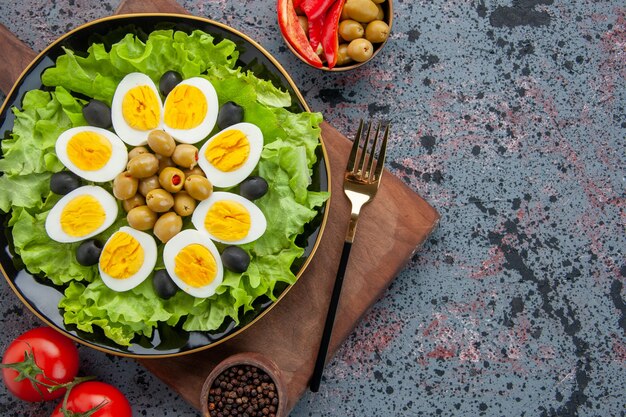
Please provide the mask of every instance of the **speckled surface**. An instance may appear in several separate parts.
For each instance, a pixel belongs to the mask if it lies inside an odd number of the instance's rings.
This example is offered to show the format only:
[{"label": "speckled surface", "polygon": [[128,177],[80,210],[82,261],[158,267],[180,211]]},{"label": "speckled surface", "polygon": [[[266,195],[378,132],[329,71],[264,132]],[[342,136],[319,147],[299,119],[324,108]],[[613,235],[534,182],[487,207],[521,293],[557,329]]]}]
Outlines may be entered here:
[{"label": "speckled surface", "polygon": [[[311,106],[347,136],[353,133],[356,119],[369,116],[390,119],[395,129],[388,157],[389,168],[442,213],[441,226],[365,318],[328,366],[320,393],[304,395],[292,416],[427,416],[436,415],[623,416],[626,389],[625,214],[626,154],[626,6],[619,0],[486,0],[396,1],[393,37],[376,61],[348,74],[320,74],[291,56],[278,34],[272,1],[180,1],[195,14],[222,21],[252,36],[279,59],[292,75]],[[110,14],[120,2],[88,0],[0,2],[0,21],[36,50],[83,22]],[[136,416],[187,417],[199,414],[133,361],[80,348],[83,371],[120,387],[132,402]],[[0,350],[14,337],[38,323],[4,284],[0,283]],[[0,415],[45,416],[51,407],[16,402],[0,388]]]}]

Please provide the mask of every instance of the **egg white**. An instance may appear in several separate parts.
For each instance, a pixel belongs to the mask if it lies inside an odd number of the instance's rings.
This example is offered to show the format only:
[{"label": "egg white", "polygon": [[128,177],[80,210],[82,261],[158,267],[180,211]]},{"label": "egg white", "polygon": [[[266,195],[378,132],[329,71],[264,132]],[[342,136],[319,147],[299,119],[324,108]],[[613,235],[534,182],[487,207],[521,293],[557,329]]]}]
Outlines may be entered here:
[{"label": "egg white", "polygon": [[[257,165],[260,158],[264,142],[263,134],[259,127],[250,123],[243,122],[231,126],[219,132],[208,140],[201,148],[198,155],[198,164],[204,172],[213,185],[217,187],[230,187],[238,184],[248,177]],[[244,133],[247,138],[250,145],[250,152],[248,157],[242,166],[235,170],[230,172],[225,172],[220,170],[207,160],[205,153],[207,148],[220,134],[232,130],[238,130]]]},{"label": "egg white", "polygon": [[[162,128],[163,107],[160,95],[156,86],[150,77],[142,73],[135,72],[126,75],[118,85],[114,94],[111,107],[111,116],[113,128],[117,134],[123,141],[132,146],[142,146],[147,144],[147,138],[150,132]],[[148,86],[154,93],[157,99],[161,116],[159,125],[150,130],[141,130],[131,127],[124,118],[122,107],[123,100],[127,92],[131,89],[143,85]]]},{"label": "egg white", "polygon": [[[57,157],[62,164],[71,171],[81,177],[89,181],[96,182],[105,182],[113,180],[117,175],[125,169],[128,159],[128,153],[125,145],[117,135],[105,129],[88,126],[82,126],[69,129],[63,132],[57,139],[55,146],[55,150]],[[74,164],[70,159],[67,152],[67,146],[69,141],[76,135],[82,132],[91,132],[99,134],[107,139],[112,146],[111,155],[107,163],[101,169],[90,171],[81,169]]]},{"label": "egg white", "polygon": [[[163,251],[163,259],[167,272],[178,287],[192,296],[200,298],[205,298],[209,297],[215,293],[217,287],[222,283],[223,277],[223,267],[220,255],[215,245],[207,236],[207,235],[192,229],[188,229],[180,232],[167,242]],[[175,272],[175,258],[182,249],[191,244],[199,244],[208,249],[215,259],[216,265],[216,275],[212,282],[205,286],[201,287],[193,287],[185,283]]]},{"label": "egg white", "polygon": [[[177,129],[169,126],[163,121],[163,129],[173,137],[178,143],[194,144],[206,138],[211,132],[215,126],[219,109],[219,105],[216,91],[211,82],[201,77],[193,77],[183,81],[175,86],[188,85],[198,88],[204,95],[207,102],[207,112],[202,122],[194,128],[190,129]],[[170,95],[167,95],[163,109],[166,109]]]},{"label": "egg white", "polygon": [[[143,263],[138,271],[130,277],[122,279],[115,278],[103,271],[99,263],[98,266],[101,277],[106,286],[115,291],[120,292],[128,291],[142,283],[152,272],[156,264],[157,258],[157,246],[153,237],[147,233],[136,230],[130,227],[123,226],[108,239],[111,240],[115,234],[122,232],[126,233],[132,236],[137,240],[144,251],[144,259]],[[106,242],[103,248],[104,252],[109,241]]]},{"label": "egg white", "polygon": [[[254,203],[239,195],[226,192],[213,192],[207,199],[200,202],[196,208],[192,215],[192,223],[197,230],[202,232],[209,236],[211,240],[229,244],[242,244],[254,241],[263,235],[267,227],[267,222],[263,213]],[[248,234],[242,239],[231,241],[221,239],[213,235],[205,228],[204,223],[207,213],[214,203],[225,200],[234,201],[243,205],[250,214],[251,224]]]},{"label": "egg white", "polygon": [[[81,241],[96,235],[104,231],[116,220],[118,212],[118,207],[117,200],[105,190],[98,186],[84,186],[76,189],[61,198],[50,211],[45,222],[45,228],[49,237],[54,240],[61,243],[68,243]],[[102,206],[105,212],[105,219],[103,224],[98,228],[92,232],[84,236],[80,237],[71,236],[65,233],[61,227],[61,215],[64,208],[69,202],[82,195],[90,195],[96,198]]]}]

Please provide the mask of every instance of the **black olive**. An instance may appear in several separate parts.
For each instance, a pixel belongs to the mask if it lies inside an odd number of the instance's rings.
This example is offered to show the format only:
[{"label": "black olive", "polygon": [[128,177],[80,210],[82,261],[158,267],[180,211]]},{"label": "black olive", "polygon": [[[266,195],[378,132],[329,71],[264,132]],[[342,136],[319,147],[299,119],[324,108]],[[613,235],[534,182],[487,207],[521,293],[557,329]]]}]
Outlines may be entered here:
[{"label": "black olive", "polygon": [[250,256],[242,249],[236,246],[230,246],[225,248],[221,255],[222,262],[225,267],[234,272],[241,273],[246,271],[249,265],[250,261]]},{"label": "black olive", "polygon": [[222,130],[228,127],[243,121],[243,108],[232,101],[227,102],[220,108],[217,119],[217,123],[218,127]]},{"label": "black olive", "polygon": [[76,251],[76,259],[78,263],[84,266],[89,266],[97,264],[99,260],[100,254],[102,250],[102,244],[97,240],[93,239],[89,239],[82,242],[79,246]]},{"label": "black olive", "polygon": [[160,298],[164,299],[168,299],[175,295],[178,289],[178,288],[165,269],[162,269],[155,272],[152,279],[153,287],[155,292]]},{"label": "black olive", "polygon": [[65,195],[81,186],[81,181],[79,177],[73,173],[66,171],[62,171],[52,175],[50,181],[50,188],[53,193],[61,195]]},{"label": "black olive", "polygon": [[159,83],[159,88],[163,96],[167,96],[174,88],[178,84],[183,80],[181,75],[175,71],[167,71],[161,76]]},{"label": "black olive", "polygon": [[98,100],[92,99],[87,105],[83,107],[82,112],[85,119],[90,125],[97,127],[106,129],[112,127],[111,118],[111,109],[104,103]]},{"label": "black olive", "polygon": [[268,184],[266,180],[261,177],[256,176],[252,176],[243,181],[240,186],[240,195],[250,200],[254,200],[259,198],[263,196],[267,193],[268,189]]}]

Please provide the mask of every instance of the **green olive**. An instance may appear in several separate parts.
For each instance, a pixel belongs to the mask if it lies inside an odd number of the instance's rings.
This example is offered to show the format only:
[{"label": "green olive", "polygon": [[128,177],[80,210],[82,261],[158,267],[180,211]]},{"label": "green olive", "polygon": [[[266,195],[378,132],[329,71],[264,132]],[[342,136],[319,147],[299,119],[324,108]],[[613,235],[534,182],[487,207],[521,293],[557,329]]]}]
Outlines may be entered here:
[{"label": "green olive", "polygon": [[375,19],[378,13],[378,9],[375,3],[370,0],[348,0],[345,5],[344,8],[350,18],[359,22],[369,22]]},{"label": "green olive", "polygon": [[167,157],[159,154],[155,154],[156,157],[159,162],[159,166],[158,170],[159,174],[164,169],[168,167],[175,167],[176,165],[171,158],[172,157]]},{"label": "green olive", "polygon": [[348,45],[347,43],[343,43],[339,45],[338,50],[338,56],[336,65],[341,66],[349,64],[353,60],[349,57],[348,52]]},{"label": "green olive", "polygon": [[145,197],[149,192],[153,190],[161,187],[158,176],[154,175],[149,177],[140,179],[138,189],[139,193]]},{"label": "green olive", "polygon": [[179,215],[183,217],[188,216],[192,214],[196,207],[196,200],[192,197],[185,191],[180,192],[175,194],[174,199],[174,211]]},{"label": "green olive", "polygon": [[384,2],[385,0],[370,0],[377,4],[385,3]]},{"label": "green olive", "polygon": [[120,200],[124,200],[128,199],[132,197],[136,194],[138,186],[138,180],[132,176],[130,172],[125,171],[115,176],[113,183],[113,193],[116,198]]},{"label": "green olive", "polygon": [[362,25],[357,21],[348,19],[340,22],[338,29],[339,35],[345,40],[349,42],[355,39],[363,37],[364,33],[364,29]]},{"label": "green olive", "polygon": [[156,153],[168,157],[172,155],[176,146],[176,143],[172,137],[166,132],[162,130],[154,130],[149,133],[147,140],[148,146]]},{"label": "green olive", "polygon": [[154,225],[153,232],[156,237],[164,244],[181,231],[182,227],[182,218],[174,212],[168,212],[160,216]]},{"label": "green olive", "polygon": [[197,175],[191,175],[185,180],[184,189],[188,192],[190,196],[199,201],[204,200],[210,196],[213,190],[213,187],[209,180],[205,177]]},{"label": "green olive", "polygon": [[180,144],[176,146],[176,147],[171,157],[175,164],[181,167],[186,168],[192,168],[197,165],[198,155],[198,149],[194,145],[188,144]]},{"label": "green olive", "polygon": [[344,8],[343,6],[340,18],[340,21],[346,20],[351,18],[349,17],[346,9],[344,4]]},{"label": "green olive", "polygon": [[125,211],[128,212],[135,208],[146,204],[144,196],[140,194],[135,194],[134,196],[128,199],[122,201],[122,205]]},{"label": "green olive", "polygon": [[298,16],[298,20],[300,25],[304,31],[307,36],[308,36],[309,29],[308,20],[306,16]]},{"label": "green olive", "polygon": [[147,193],[146,198],[146,203],[149,208],[153,211],[157,213],[161,213],[169,211],[173,207],[174,203],[174,199],[172,195],[164,189],[158,188],[159,189],[154,189]]},{"label": "green olive", "polygon": [[143,205],[134,208],[128,212],[127,216],[127,220],[130,226],[138,230],[148,230],[152,228],[157,220],[157,214],[151,210],[149,208],[147,205]]},{"label": "green olive", "polygon": [[[376,19],[379,20],[383,20],[385,15],[382,7],[380,4],[376,4],[376,6],[378,10],[378,14],[376,15]],[[373,0],[375,3],[377,2]]]},{"label": "green olive", "polygon": [[364,38],[360,38],[354,40],[348,45],[347,52],[350,58],[358,62],[364,62],[368,60],[372,56],[373,52],[373,46],[371,42]]},{"label": "green olive", "polygon": [[183,174],[184,173],[186,178],[190,176],[191,175],[199,175],[205,177],[206,177],[206,175],[202,169],[198,166],[195,167],[191,169],[187,169],[183,170]]},{"label": "green olive", "polygon": [[175,193],[179,191],[183,188],[185,181],[185,176],[183,172],[179,169],[174,167],[166,167],[159,175],[159,182],[162,188],[172,193]]},{"label": "green olive", "polygon": [[144,178],[149,177],[157,173],[159,165],[159,163],[155,155],[148,153],[144,153],[134,157],[128,162],[127,169],[133,177],[138,178]]},{"label": "green olive", "polygon": [[384,42],[387,38],[389,34],[389,27],[384,21],[380,20],[374,20],[367,25],[365,33],[365,38],[373,43],[379,43]]},{"label": "green olive", "polygon": [[146,147],[142,146],[138,146],[136,147],[135,147],[128,152],[128,158],[129,160],[141,154],[145,153],[149,153],[149,151]]}]

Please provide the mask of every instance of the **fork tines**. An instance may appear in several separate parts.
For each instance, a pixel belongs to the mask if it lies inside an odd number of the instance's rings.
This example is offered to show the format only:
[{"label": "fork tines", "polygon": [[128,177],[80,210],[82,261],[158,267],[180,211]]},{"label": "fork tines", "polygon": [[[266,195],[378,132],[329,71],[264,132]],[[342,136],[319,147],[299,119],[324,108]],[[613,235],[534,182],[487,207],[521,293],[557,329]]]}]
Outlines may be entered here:
[{"label": "fork tines", "polygon": [[373,122],[368,122],[365,128],[365,123],[361,119],[354,141],[348,163],[348,171],[352,176],[361,181],[368,182],[374,182],[378,180],[383,170],[390,125],[387,123],[384,130],[382,142],[379,144],[380,133],[383,127],[383,123],[379,121],[375,128],[375,133],[372,135]]}]

